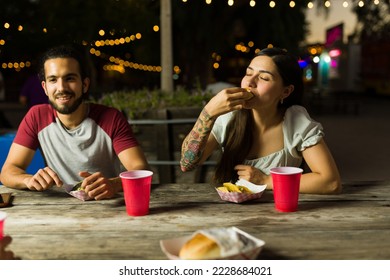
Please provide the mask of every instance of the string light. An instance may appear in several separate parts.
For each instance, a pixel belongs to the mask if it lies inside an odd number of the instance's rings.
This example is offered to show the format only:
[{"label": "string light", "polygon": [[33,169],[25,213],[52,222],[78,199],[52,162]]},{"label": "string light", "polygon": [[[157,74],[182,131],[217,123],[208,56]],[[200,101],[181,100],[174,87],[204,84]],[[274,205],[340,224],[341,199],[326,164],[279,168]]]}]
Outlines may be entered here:
[{"label": "string light", "polygon": [[17,71],[19,71],[24,68],[29,67],[31,67],[31,62],[29,61],[22,62],[24,61],[20,62],[3,62],[2,64],[2,68],[5,69],[13,69]]},{"label": "string light", "polygon": [[[108,64],[103,67],[103,70],[108,71],[117,71],[122,74],[125,73],[125,68],[131,68],[131,69],[144,71],[151,72],[159,72],[163,71],[161,66],[149,65],[133,62],[119,58],[121,57],[110,56],[100,51],[93,48],[91,48],[90,51],[91,54],[101,58],[106,59],[110,62],[116,64]],[[181,70],[179,66],[174,66],[173,71],[177,74],[178,74],[182,71]]]},{"label": "string light", "polygon": [[[114,39],[96,40],[94,43],[95,47],[112,46],[128,43],[142,38],[142,34],[138,32],[137,34],[125,37]],[[147,71],[153,71],[157,72],[161,71],[161,66],[154,66],[119,60],[124,66],[120,67],[106,66],[106,69],[114,70],[123,73],[124,67],[129,67],[135,69]],[[24,62],[7,62],[2,63],[2,68],[5,69],[7,68],[19,71],[23,68],[30,67],[31,63],[28,61]],[[247,52],[254,46],[248,43],[248,47],[241,43],[236,46],[236,51]],[[98,50],[91,47],[91,52],[96,56],[101,57],[104,55]],[[314,4],[313,1],[309,1],[307,5],[308,10],[314,8]],[[6,29],[10,29],[12,25],[6,21],[2,26]],[[107,33],[102,29],[97,32],[102,38]],[[269,6],[273,9],[276,5],[276,1],[269,1]],[[256,5],[256,0],[248,0],[250,6],[253,7]],[[296,5],[294,0],[289,1],[289,6],[293,9]],[[330,0],[324,2],[324,6],[328,8],[332,5]],[[363,0],[358,1],[358,7],[363,7],[365,4]],[[153,25],[153,31],[158,32],[160,29],[158,25]],[[227,4],[232,7],[235,3],[234,0],[228,0]],[[347,0],[342,3],[343,8],[347,8],[349,4]],[[17,31],[23,31],[24,27],[21,25],[17,25]],[[5,40],[0,38],[0,46],[4,46],[6,44]],[[380,0],[372,0],[375,5],[380,5]],[[48,29],[44,26],[41,31],[44,33],[48,33]],[[213,0],[204,0],[207,5],[211,4]],[[88,45],[88,42],[84,41],[83,40],[82,45]],[[260,49],[254,49],[255,53],[260,51]],[[187,0],[182,0],[183,4],[189,1]],[[216,62],[215,67],[219,66],[219,62]],[[113,31],[108,32],[113,36]]]}]

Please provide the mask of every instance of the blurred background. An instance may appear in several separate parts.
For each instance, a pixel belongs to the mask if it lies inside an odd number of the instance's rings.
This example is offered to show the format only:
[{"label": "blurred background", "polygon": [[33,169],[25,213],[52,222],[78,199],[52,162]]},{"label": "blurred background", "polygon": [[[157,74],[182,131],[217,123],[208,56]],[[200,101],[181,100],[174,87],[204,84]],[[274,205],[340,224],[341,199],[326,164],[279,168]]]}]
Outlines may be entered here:
[{"label": "blurred background", "polygon": [[[160,87],[161,61],[161,11],[163,2],[169,2],[169,16],[172,32],[170,41],[172,60],[171,77],[175,86],[180,85],[190,88],[201,87],[218,80],[238,84],[248,61],[261,49],[271,45],[285,48],[301,57],[301,63],[305,73],[305,81],[311,86],[341,90],[364,90],[382,94],[390,94],[389,63],[389,9],[389,0],[335,0],[331,1],[283,0],[120,0],[95,1],[91,0],[76,1],[24,0],[14,1],[0,0],[0,67],[5,83],[5,101],[16,101],[23,82],[34,68],[41,52],[54,45],[72,43],[84,50],[93,69],[94,84],[93,95],[122,88],[153,88]],[[326,22],[337,14],[340,22]]]},{"label": "blurred background", "polygon": [[[20,103],[20,93],[27,79],[36,72],[37,59],[42,52],[53,46],[61,44],[72,44],[84,52],[91,69],[92,85],[90,96],[97,99],[111,92],[125,90],[154,89],[175,90],[178,86],[189,91],[211,89],[221,83],[238,85],[249,62],[259,50],[268,46],[282,47],[299,56],[306,86],[305,101],[311,114],[324,123],[329,132],[328,138],[345,178],[356,179],[360,176],[374,180],[389,179],[387,162],[374,169],[382,159],[389,156],[388,113],[390,90],[390,23],[389,12],[390,0],[295,0],[107,0],[103,1],[87,0],[20,0],[16,1],[0,0],[0,86],[0,111],[7,112],[0,120],[0,128],[16,128],[17,124],[12,119]],[[361,173],[370,167],[370,174]]]}]

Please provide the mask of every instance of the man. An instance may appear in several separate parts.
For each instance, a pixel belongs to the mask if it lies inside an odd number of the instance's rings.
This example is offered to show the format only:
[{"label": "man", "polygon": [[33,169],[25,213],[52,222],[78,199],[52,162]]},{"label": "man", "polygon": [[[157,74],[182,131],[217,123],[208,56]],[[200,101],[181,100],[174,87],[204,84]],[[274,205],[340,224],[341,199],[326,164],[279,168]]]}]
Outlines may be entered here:
[{"label": "man", "polygon": [[[119,176],[121,165],[127,170],[148,169],[148,165],[144,154],[133,134],[131,128],[123,114],[116,109],[96,104],[85,102],[90,83],[81,55],[73,48],[62,46],[50,50],[43,55],[40,67],[40,76],[44,90],[49,99],[49,104],[43,104],[32,107],[22,121],[1,172],[1,180],[3,184],[11,188],[44,191],[55,185],[72,184],[82,180],[82,187],[88,195],[96,200],[110,198],[123,189]],[[41,149],[47,166],[34,174],[26,174],[25,170],[31,161],[37,148]]]}]

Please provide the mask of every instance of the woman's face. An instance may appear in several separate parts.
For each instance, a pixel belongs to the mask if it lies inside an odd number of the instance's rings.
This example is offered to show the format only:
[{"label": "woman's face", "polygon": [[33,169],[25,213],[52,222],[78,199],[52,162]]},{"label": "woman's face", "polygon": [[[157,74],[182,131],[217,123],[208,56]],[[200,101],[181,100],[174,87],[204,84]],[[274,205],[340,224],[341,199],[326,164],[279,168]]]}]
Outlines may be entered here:
[{"label": "woman's face", "polygon": [[285,97],[285,92],[287,88],[283,85],[283,81],[279,73],[275,64],[271,58],[267,56],[257,56],[251,61],[250,65],[246,68],[246,73],[241,82],[241,88],[251,88],[252,93],[254,94],[254,98],[253,98],[247,102],[246,107],[255,108],[259,106],[266,106],[273,105],[277,106],[281,99]]}]

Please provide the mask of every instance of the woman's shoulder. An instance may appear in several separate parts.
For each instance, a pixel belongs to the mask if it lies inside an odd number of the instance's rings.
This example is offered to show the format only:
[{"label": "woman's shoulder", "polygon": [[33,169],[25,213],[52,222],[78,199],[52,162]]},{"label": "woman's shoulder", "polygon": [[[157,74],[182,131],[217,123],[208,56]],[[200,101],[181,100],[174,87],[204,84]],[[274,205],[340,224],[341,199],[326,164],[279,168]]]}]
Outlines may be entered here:
[{"label": "woman's shoulder", "polygon": [[285,113],[284,120],[286,123],[298,125],[303,124],[310,123],[314,123],[318,124],[318,122],[314,121],[310,115],[305,107],[298,105],[294,105],[288,108],[287,108]]},{"label": "woman's shoulder", "polygon": [[231,111],[233,112],[229,112],[219,116],[218,117],[216,120],[216,122],[220,122],[225,123],[229,122],[233,116],[235,112],[236,111]]},{"label": "woman's shoulder", "polygon": [[287,109],[285,113],[284,124],[284,135],[288,146],[298,146],[300,151],[306,147],[313,145],[319,141],[319,139],[323,137],[324,133],[322,125],[318,122],[312,119],[306,109],[302,106],[294,105]]},{"label": "woman's shoulder", "polygon": [[285,116],[295,117],[300,116],[304,116],[309,117],[309,114],[306,108],[300,105],[293,105],[286,109]]},{"label": "woman's shoulder", "polygon": [[226,130],[228,124],[232,118],[234,112],[230,112],[219,116],[216,120],[214,124],[212,129],[212,133],[216,139],[218,143],[223,143],[225,138]]}]

